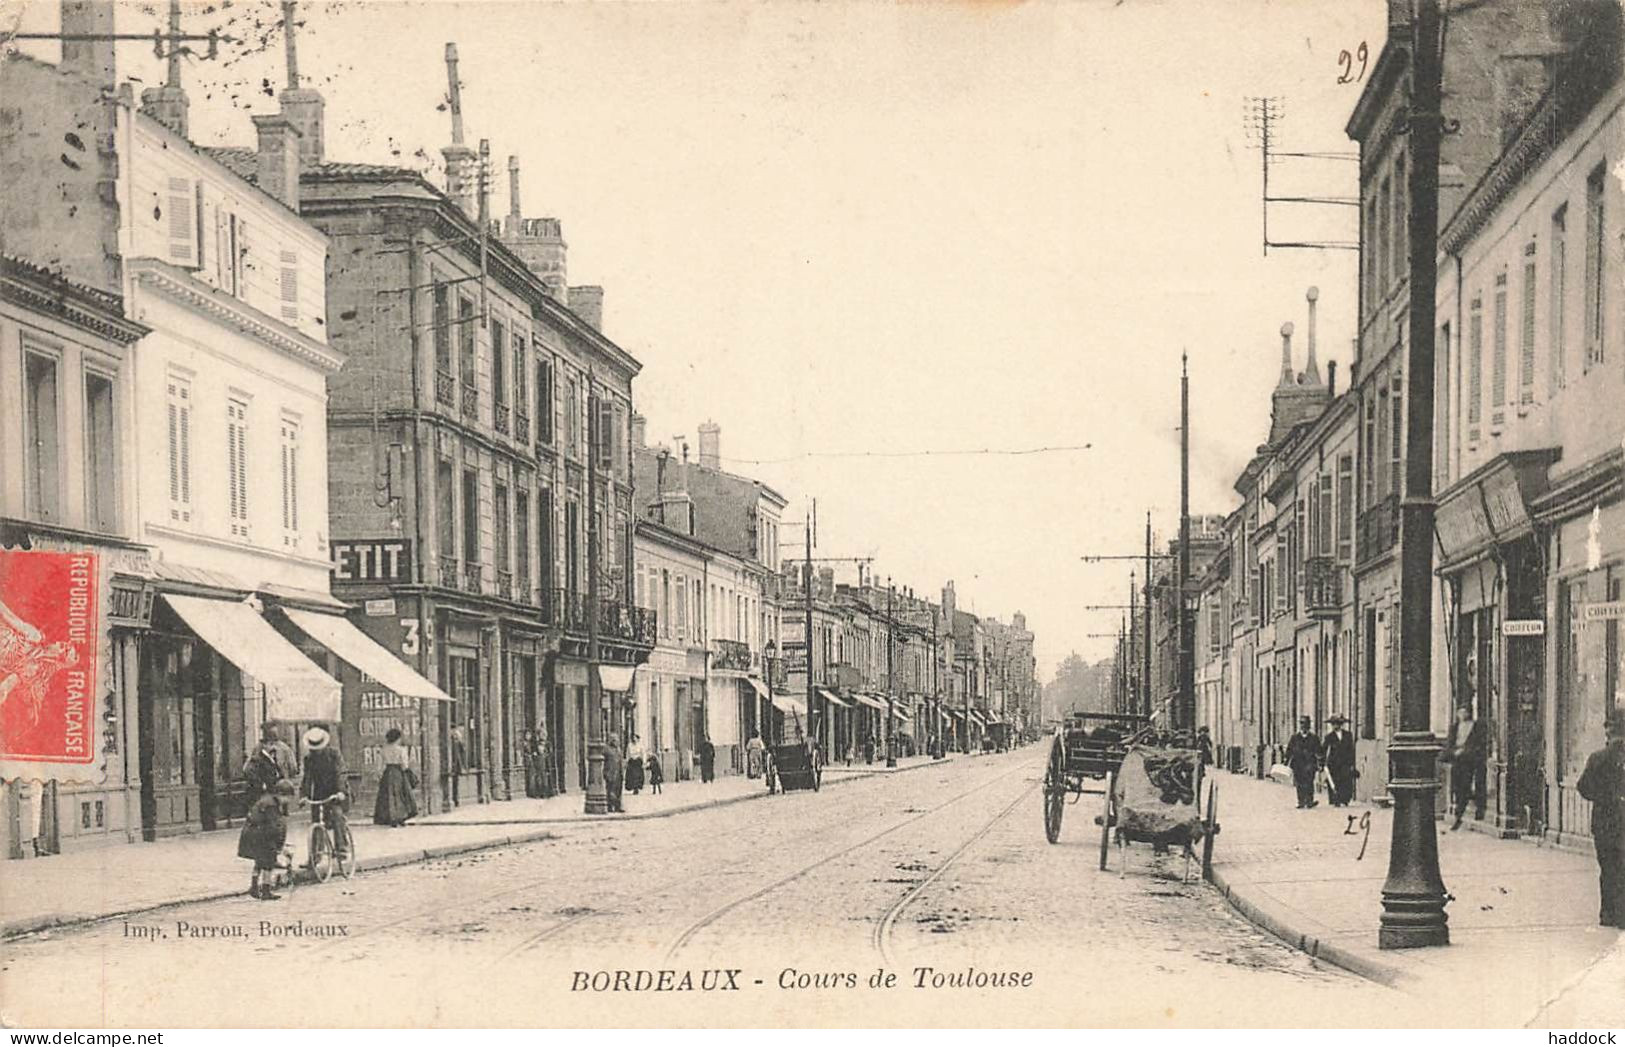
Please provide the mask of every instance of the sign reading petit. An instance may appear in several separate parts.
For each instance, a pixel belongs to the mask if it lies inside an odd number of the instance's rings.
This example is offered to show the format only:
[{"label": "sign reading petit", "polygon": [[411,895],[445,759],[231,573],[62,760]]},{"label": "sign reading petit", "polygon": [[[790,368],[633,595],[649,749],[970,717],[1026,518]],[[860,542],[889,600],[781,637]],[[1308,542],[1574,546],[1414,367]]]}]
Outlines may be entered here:
[{"label": "sign reading petit", "polygon": [[336,541],[331,544],[332,578],[337,582],[382,583],[411,582],[412,566],[412,541],[405,539],[372,539],[365,540]]},{"label": "sign reading petit", "polygon": [[0,776],[99,782],[100,696],[98,684],[103,626],[103,597],[98,555],[90,552],[0,550]]}]

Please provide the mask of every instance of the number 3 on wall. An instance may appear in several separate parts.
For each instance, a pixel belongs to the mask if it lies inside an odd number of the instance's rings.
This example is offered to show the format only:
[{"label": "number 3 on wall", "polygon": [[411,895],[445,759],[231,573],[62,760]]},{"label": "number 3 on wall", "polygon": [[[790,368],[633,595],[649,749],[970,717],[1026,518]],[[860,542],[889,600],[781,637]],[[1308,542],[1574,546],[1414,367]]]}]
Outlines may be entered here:
[{"label": "number 3 on wall", "polygon": [[399,623],[404,627],[405,631],[401,646],[402,652],[407,655],[417,655],[419,651],[419,641],[420,623],[414,618],[402,618]]}]

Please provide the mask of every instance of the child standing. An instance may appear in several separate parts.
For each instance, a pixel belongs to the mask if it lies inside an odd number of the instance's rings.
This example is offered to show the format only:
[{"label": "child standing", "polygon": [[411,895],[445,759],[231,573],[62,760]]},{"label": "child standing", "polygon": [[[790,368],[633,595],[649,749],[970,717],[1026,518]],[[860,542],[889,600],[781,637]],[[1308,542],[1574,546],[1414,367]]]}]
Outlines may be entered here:
[{"label": "child standing", "polygon": [[282,805],[296,792],[293,782],[282,778],[266,793],[260,796],[250,808],[239,838],[238,856],[254,862],[249,896],[262,900],[274,900],[281,897],[272,891],[277,861],[286,839],[286,814]]},{"label": "child standing", "polygon": [[660,794],[664,778],[663,771],[657,751],[650,749],[646,761],[647,780],[652,794]]}]

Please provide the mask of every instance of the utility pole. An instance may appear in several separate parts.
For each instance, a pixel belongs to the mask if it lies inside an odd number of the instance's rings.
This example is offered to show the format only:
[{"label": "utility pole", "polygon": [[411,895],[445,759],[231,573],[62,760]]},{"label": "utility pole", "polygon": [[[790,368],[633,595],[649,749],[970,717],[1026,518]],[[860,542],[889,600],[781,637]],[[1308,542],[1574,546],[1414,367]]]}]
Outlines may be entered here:
[{"label": "utility pole", "polygon": [[1435,344],[1434,340],[1439,158],[1442,129],[1442,66],[1439,0],[1416,0],[1413,24],[1411,89],[1409,101],[1409,342],[1405,367],[1405,481],[1400,534],[1400,689],[1399,728],[1389,744],[1389,789],[1395,801],[1388,875],[1383,886],[1379,939],[1380,948],[1406,948],[1449,944],[1447,894],[1439,868],[1435,819],[1439,743],[1431,730],[1431,610],[1434,527],[1431,468],[1433,441]]},{"label": "utility pole", "polygon": [[1190,549],[1191,540],[1189,499],[1190,477],[1189,393],[1188,354],[1182,352],[1181,395],[1181,507],[1179,580],[1177,590],[1178,706],[1171,718],[1176,729],[1195,730],[1194,660],[1194,623],[1188,607],[1188,594],[1191,580]]},{"label": "utility pole", "polygon": [[1144,563],[1144,598],[1142,606],[1142,632],[1141,641],[1142,675],[1141,698],[1143,715],[1151,715],[1153,701],[1151,655],[1152,606],[1151,591],[1152,535],[1151,514],[1148,510],[1146,517]]},{"label": "utility pole", "polygon": [[822,728],[814,712],[816,697],[814,682],[814,630],[813,626],[814,600],[813,594],[814,570],[811,554],[813,541],[813,511],[809,509],[804,522],[805,563],[804,568],[805,623],[804,634],[806,649],[806,703],[808,711],[808,730],[812,744],[816,746],[819,741],[818,729]]},{"label": "utility pole", "polygon": [[889,576],[887,582],[888,588],[887,621],[886,627],[887,641],[886,655],[888,688],[887,694],[886,745],[886,767],[897,767],[893,721],[895,701],[895,680],[893,662],[894,632],[893,625],[895,589]]},{"label": "utility pole", "polygon": [[604,435],[599,432],[598,413],[594,372],[589,368],[588,382],[589,436],[587,481],[588,489],[588,594],[585,602],[588,621],[588,712],[587,719],[588,741],[588,779],[583,811],[588,814],[608,814],[607,788],[604,775],[605,743],[602,711],[603,695],[600,674],[600,652],[598,595],[599,583],[599,539],[597,523],[597,471],[598,441]]}]

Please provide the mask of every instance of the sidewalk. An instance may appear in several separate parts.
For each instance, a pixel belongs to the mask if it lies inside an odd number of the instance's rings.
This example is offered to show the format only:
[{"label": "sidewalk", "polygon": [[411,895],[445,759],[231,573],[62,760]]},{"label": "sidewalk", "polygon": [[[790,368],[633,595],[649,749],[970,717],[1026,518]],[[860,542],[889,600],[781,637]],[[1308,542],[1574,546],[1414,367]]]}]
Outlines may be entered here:
[{"label": "sidewalk", "polygon": [[[1618,968],[1625,941],[1620,931],[1597,927],[1597,867],[1591,856],[1439,825],[1440,868],[1447,891],[1455,897],[1448,907],[1450,947],[1381,951],[1377,946],[1382,887],[1388,867],[1392,811],[1369,807],[1296,809],[1292,787],[1223,772],[1217,774],[1220,833],[1214,849],[1214,884],[1245,917],[1298,948],[1368,978],[1439,1002],[1441,1023],[1519,1027],[1538,1018],[1552,1001],[1598,981],[1596,972]],[[1611,1013],[1611,1024],[1625,1024],[1625,992],[1614,990],[1590,1005]],[[1358,857],[1364,836],[1357,823],[1369,811],[1370,835],[1363,859]]]},{"label": "sidewalk", "polygon": [[[177,905],[230,897],[245,893],[250,864],[236,856],[238,829],[231,828],[145,843],[107,845],[44,858],[0,862],[0,940],[41,930]],[[584,823],[600,825],[664,817],[766,797],[765,782],[742,775],[726,775],[707,785],[694,781],[667,783],[658,797],[648,791],[624,797],[624,815],[585,815],[579,790],[546,799],[522,799],[471,805],[417,819],[399,830],[372,825],[369,812],[355,811],[350,822],[362,870],[385,868],[469,852],[555,838],[559,830]],[[933,762],[923,757],[900,761],[898,768],[873,767],[829,769],[823,782],[830,784],[928,765]],[[304,860],[303,836],[309,820],[297,813],[288,821],[297,863]]]}]

